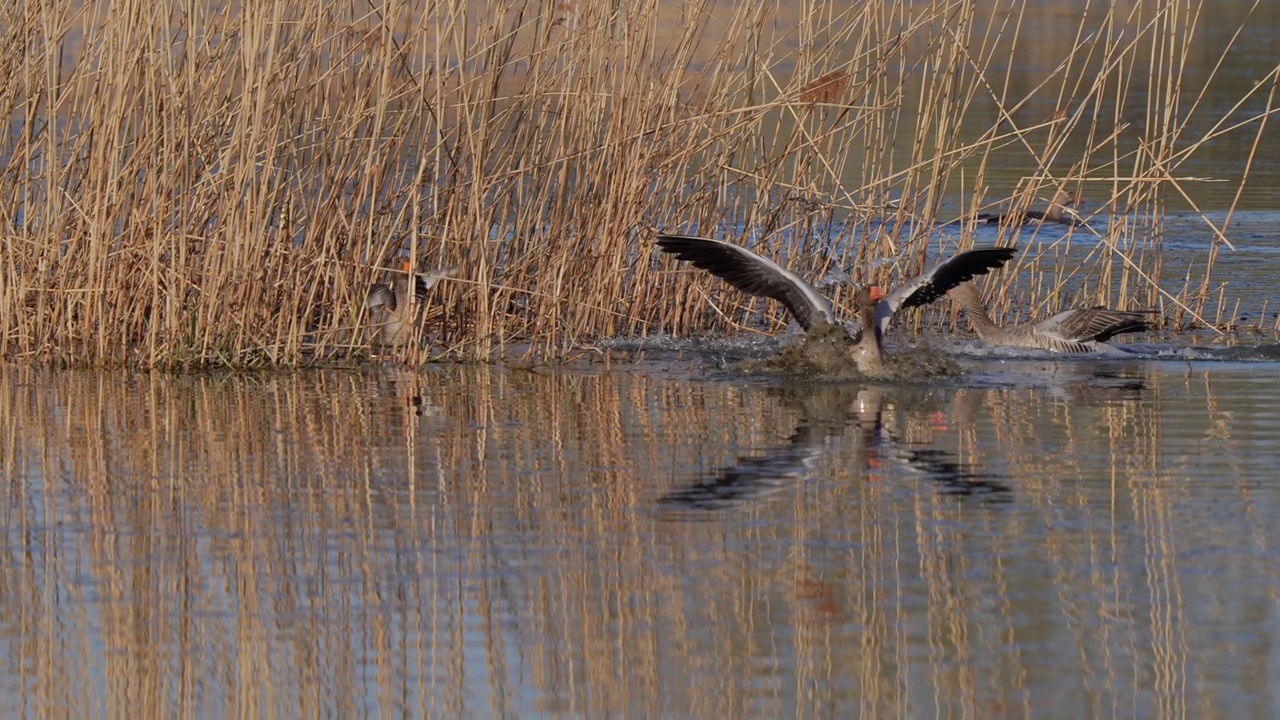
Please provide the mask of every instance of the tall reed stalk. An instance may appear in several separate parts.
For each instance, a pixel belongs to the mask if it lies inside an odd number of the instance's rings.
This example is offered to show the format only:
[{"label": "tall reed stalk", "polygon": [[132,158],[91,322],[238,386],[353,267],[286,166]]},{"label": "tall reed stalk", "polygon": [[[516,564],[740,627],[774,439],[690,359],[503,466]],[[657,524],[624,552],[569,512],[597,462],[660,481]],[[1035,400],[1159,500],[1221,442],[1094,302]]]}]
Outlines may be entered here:
[{"label": "tall reed stalk", "polygon": [[[721,331],[758,314],[781,315],[653,256],[651,239],[656,229],[717,235],[748,243],[811,275],[854,266],[857,278],[887,283],[932,261],[937,223],[955,218],[956,196],[969,211],[1006,202],[1021,207],[1063,185],[1097,191],[1101,231],[1019,237],[1021,282],[1001,283],[1000,310],[1057,305],[1061,289],[1094,302],[1161,307],[1207,323],[1216,251],[1230,240],[1221,222],[1196,274],[1181,288],[1162,281],[1161,221],[1169,192],[1191,201],[1191,181],[1178,167],[1214,136],[1229,132],[1261,133],[1274,107],[1275,74],[1262,111],[1215,121],[1200,137],[1188,137],[1199,99],[1181,85],[1202,7],[1187,0],[1158,0],[1094,9],[1068,27],[1075,38],[1034,88],[1013,88],[1007,67],[1029,53],[1021,34],[1045,3],[956,0],[924,4],[862,0],[842,9],[821,5],[528,3],[350,3],[19,0],[0,9],[0,106],[11,121],[0,141],[0,356],[82,363],[285,365],[330,361],[369,352],[362,328],[367,287],[404,256],[418,269],[460,268],[430,299],[436,343],[396,351],[411,363],[440,355],[486,358],[521,347],[555,355],[607,335]],[[972,243],[969,223],[941,240],[947,247]],[[1082,240],[1089,245],[1084,264],[1067,257]]]}]

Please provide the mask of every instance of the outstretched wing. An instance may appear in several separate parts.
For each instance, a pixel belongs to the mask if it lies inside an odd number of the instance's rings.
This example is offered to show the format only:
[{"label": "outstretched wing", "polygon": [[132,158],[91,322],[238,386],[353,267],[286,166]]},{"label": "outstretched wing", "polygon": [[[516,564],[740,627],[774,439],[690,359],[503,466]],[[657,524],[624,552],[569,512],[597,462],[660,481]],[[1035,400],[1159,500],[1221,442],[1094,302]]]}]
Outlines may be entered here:
[{"label": "outstretched wing", "polygon": [[1061,312],[1037,324],[1034,328],[1040,332],[1053,334],[1072,341],[1083,342],[1093,341],[1104,342],[1113,337],[1120,334],[1145,331],[1149,328],[1148,313],[1136,311],[1123,311],[1110,309],[1102,306],[1073,309]]},{"label": "outstretched wing", "polygon": [[693,236],[659,235],[656,239],[660,249],[713,274],[739,290],[753,296],[771,298],[783,304],[802,327],[808,331],[817,321],[835,325],[837,321],[831,302],[805,281],[771,261],[740,246],[714,239]]},{"label": "outstretched wing", "polygon": [[1001,267],[1011,259],[1016,252],[1016,248],[1004,247],[995,247],[969,250],[958,254],[937,266],[912,279],[890,293],[876,305],[876,323],[881,333],[885,332],[894,314],[900,309],[925,305],[942,297],[949,290],[977,276],[983,275]]}]

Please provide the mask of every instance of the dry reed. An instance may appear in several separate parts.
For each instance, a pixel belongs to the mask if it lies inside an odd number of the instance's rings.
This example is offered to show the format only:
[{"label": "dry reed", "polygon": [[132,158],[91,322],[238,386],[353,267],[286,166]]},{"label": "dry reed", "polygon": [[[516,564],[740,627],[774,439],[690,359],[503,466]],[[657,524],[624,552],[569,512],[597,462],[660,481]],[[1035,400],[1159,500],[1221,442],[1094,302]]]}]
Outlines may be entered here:
[{"label": "dry reed", "polygon": [[[744,322],[761,309],[722,290],[653,256],[654,229],[700,232],[749,242],[810,274],[876,263],[866,279],[885,282],[923,267],[948,196],[979,210],[992,179],[1024,178],[1006,194],[1022,207],[1065,183],[1105,197],[1093,215],[1104,229],[1019,238],[1022,281],[1002,284],[997,311],[1041,310],[1070,299],[1166,309],[1184,323],[1213,323],[1216,257],[1231,220],[1207,223],[1215,237],[1185,288],[1169,290],[1161,245],[1161,220],[1170,193],[1195,205],[1182,164],[1223,133],[1255,133],[1255,154],[1274,102],[1275,74],[1240,101],[1255,101],[1271,87],[1261,111],[1218,117],[1204,133],[1199,101],[1181,82],[1190,52],[1200,49],[1200,7],[1180,0],[1118,5],[1073,22],[1074,39],[1036,86],[1018,89],[1001,69],[1034,51],[1019,39],[1040,4],[1014,0],[1009,11],[960,0],[922,4],[864,1],[818,11],[749,4],[600,7],[573,2],[479,6],[451,0],[429,6],[393,0],[370,11],[339,3],[19,2],[0,10],[0,102],[11,120],[0,147],[0,356],[84,363],[287,365],[333,361],[368,352],[361,328],[365,290],[399,257],[412,256],[419,268],[457,266],[463,275],[427,301],[445,312],[434,345],[396,352],[410,362],[436,357],[491,358],[516,346],[557,356],[599,336],[719,331]],[[973,242],[963,222],[947,247]],[[1040,118],[1027,113],[1047,101],[1055,107]]]}]

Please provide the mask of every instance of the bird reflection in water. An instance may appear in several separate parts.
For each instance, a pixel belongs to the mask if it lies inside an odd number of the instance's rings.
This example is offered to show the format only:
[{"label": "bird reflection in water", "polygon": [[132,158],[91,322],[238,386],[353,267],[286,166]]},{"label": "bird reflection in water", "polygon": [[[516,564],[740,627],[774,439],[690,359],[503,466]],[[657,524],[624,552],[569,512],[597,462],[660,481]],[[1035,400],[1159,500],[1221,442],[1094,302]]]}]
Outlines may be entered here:
[{"label": "bird reflection in water", "polygon": [[919,407],[920,397],[908,397],[912,392],[883,387],[822,386],[785,388],[786,402],[800,405],[801,420],[786,444],[766,449],[720,469],[690,485],[668,493],[658,500],[663,510],[722,510],[761,500],[804,480],[813,472],[818,459],[846,441],[845,432],[851,425],[859,428],[864,469],[870,474],[912,475],[936,483],[941,492],[950,495],[974,495],[1000,500],[1011,492],[1009,486],[991,474],[962,461],[948,451],[902,440],[902,433],[894,427],[904,419],[904,407]]}]

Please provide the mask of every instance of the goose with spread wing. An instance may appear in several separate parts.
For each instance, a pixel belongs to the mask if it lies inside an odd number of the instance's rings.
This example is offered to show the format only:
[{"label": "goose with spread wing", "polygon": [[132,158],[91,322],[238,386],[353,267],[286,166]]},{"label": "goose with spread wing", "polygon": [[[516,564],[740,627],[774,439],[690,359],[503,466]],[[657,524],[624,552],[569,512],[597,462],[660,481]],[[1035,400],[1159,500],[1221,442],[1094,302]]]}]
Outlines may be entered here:
[{"label": "goose with spread wing", "polygon": [[977,289],[972,283],[965,282],[949,290],[948,294],[966,313],[970,324],[983,342],[994,345],[1046,350],[1059,353],[1087,353],[1106,348],[1105,342],[1117,335],[1149,330],[1149,312],[1115,310],[1102,306],[1068,309],[1044,320],[1005,327],[997,325],[990,317]]},{"label": "goose with spread wing", "polygon": [[1013,248],[999,247],[976,249],[962,252],[905,283],[886,296],[875,286],[863,286],[854,297],[862,330],[852,331],[838,318],[830,301],[806,281],[772,261],[738,245],[705,237],[677,235],[658,235],[657,242],[660,249],[709,272],[749,295],[773,299],[783,304],[810,338],[840,332],[848,358],[862,374],[876,375],[885,373],[882,337],[897,310],[924,305],[937,300],[953,287],[1003,266],[1017,251]]}]

